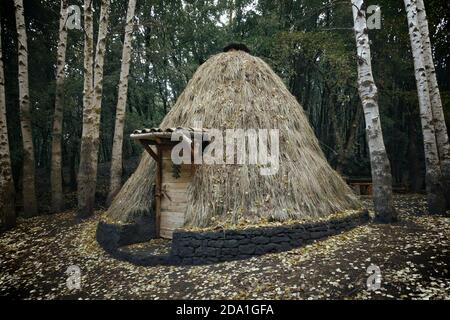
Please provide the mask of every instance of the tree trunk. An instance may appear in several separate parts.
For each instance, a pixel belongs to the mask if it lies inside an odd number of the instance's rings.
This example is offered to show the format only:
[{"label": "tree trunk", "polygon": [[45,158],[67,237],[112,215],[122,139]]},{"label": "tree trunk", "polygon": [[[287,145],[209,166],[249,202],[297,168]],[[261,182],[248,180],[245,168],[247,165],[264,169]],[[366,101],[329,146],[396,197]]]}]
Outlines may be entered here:
[{"label": "tree trunk", "polygon": [[340,151],[338,155],[336,171],[342,175],[348,163],[349,158],[351,154],[350,153],[354,144],[359,122],[362,115],[362,110],[358,105],[356,109],[356,113],[354,114],[350,129],[349,135],[344,147]]},{"label": "tree trunk", "polygon": [[69,182],[70,180],[69,186],[71,191],[76,191],[77,189],[77,176],[76,165],[76,161],[79,157],[78,152],[79,150],[78,145],[70,145],[68,149],[69,161],[68,159],[69,165]]},{"label": "tree trunk", "polygon": [[[92,0],[85,0],[84,3],[84,78],[83,101],[83,121],[80,158],[79,171],[77,179],[77,185],[78,203],[79,209],[86,209],[80,206],[84,205],[85,206],[89,204],[84,203],[89,200],[86,199],[88,190],[84,189],[83,185],[86,181],[89,168],[84,168],[84,163],[88,161],[86,158],[90,155],[83,154],[83,150],[86,150],[85,144],[90,142],[86,141],[88,132],[88,128],[92,121],[91,116],[92,110],[91,106],[93,93],[93,66],[94,46],[93,13]],[[94,204],[90,204],[92,208]]]},{"label": "tree trunk", "polygon": [[[103,81],[103,73],[104,59],[106,51],[106,40],[108,24],[110,4],[110,0],[102,0],[101,5],[99,28],[95,59],[93,91],[91,95],[87,95],[85,109],[83,113],[83,129],[81,143],[80,161],[78,177],[78,216],[82,218],[90,216],[94,211],[97,174],[99,143],[100,123]],[[85,54],[91,54],[89,40],[90,36],[88,31],[93,20],[85,17],[85,31],[86,33]],[[85,58],[85,73],[91,73],[86,69],[90,68],[89,60]],[[88,78],[85,82],[85,91],[89,87]],[[90,5],[90,0],[86,0]],[[87,17],[91,16],[90,12]]]},{"label": "tree trunk", "polygon": [[428,84],[433,120],[441,168],[441,172],[444,184],[444,191],[447,198],[447,208],[450,209],[450,146],[440,93],[437,80],[432,51],[427,18],[423,0],[417,0],[417,15],[420,31],[422,37],[423,53],[425,68]]},{"label": "tree trunk", "polygon": [[390,164],[385,148],[382,132],[381,123],[379,112],[377,88],[374,81],[372,73],[370,47],[365,12],[363,8],[364,4],[363,0],[352,0],[352,7],[357,50],[358,68],[358,88],[364,112],[366,125],[366,133],[370,154],[374,204],[376,216],[376,220],[380,222],[389,222],[397,220],[397,215],[393,205],[392,188],[392,180]]},{"label": "tree trunk", "polygon": [[336,157],[336,165],[334,169],[341,175],[343,174],[342,170],[342,166],[340,166],[339,161],[340,156],[343,152],[344,146],[344,138],[342,134],[339,129],[339,123],[337,115],[338,115],[337,104],[337,96],[335,92],[333,92],[329,89],[327,89],[326,94],[329,99],[327,99],[327,108],[330,120],[331,120],[330,127],[333,133],[334,147],[334,157]]},{"label": "tree trunk", "polygon": [[229,19],[228,24],[231,27],[233,24],[233,18],[234,18],[233,16],[235,7],[234,9],[234,0],[229,0],[229,5],[228,3],[229,8],[228,11],[229,9],[228,16],[229,14],[228,21]]},{"label": "tree trunk", "polygon": [[31,115],[29,95],[28,70],[28,58],[27,39],[24,13],[23,0],[14,0],[15,9],[16,25],[18,37],[18,68],[19,90],[20,119],[23,144],[23,177],[22,182],[23,202],[24,216],[29,217],[35,216],[38,212],[35,185],[35,162],[33,141],[32,136]]},{"label": "tree trunk", "polygon": [[404,0],[408,21],[410,39],[414,61],[415,75],[418,94],[421,121],[425,153],[426,175],[426,184],[428,208],[430,213],[444,213],[446,204],[442,184],[442,178],[439,159],[432,113],[429,89],[423,54],[423,49],[422,38],[419,29],[418,21],[417,17],[416,0]]},{"label": "tree trunk", "polygon": [[59,32],[59,37],[57,53],[56,88],[55,103],[55,108],[53,122],[52,147],[51,176],[52,198],[52,212],[58,212],[62,211],[64,206],[62,180],[62,152],[61,148],[62,138],[62,132],[64,96],[65,65],[65,61],[67,41],[67,30],[66,23],[68,15],[67,9],[68,5],[68,0],[61,0],[61,6]]},{"label": "tree trunk", "polygon": [[[409,111],[408,120],[408,165],[409,177],[410,191],[414,193],[418,193],[422,191],[423,180],[422,171],[421,165],[417,148],[416,144],[417,142],[417,131],[415,122],[413,117],[413,113]],[[410,108],[408,105],[408,111]]]},{"label": "tree trunk", "polygon": [[122,181],[122,159],[124,122],[125,120],[129,72],[131,59],[132,45],[132,36],[134,24],[134,16],[136,4],[136,0],[129,0],[125,33],[122,57],[122,61],[117,105],[116,110],[115,128],[114,133],[111,167],[110,190],[107,201],[108,205],[110,204],[120,189]]},{"label": "tree trunk", "polygon": [[84,78],[83,101],[83,129],[84,127],[84,123],[87,119],[87,113],[90,112],[93,90],[93,74],[94,40],[93,9],[92,4],[93,0],[84,0],[84,36],[85,34],[84,43]]},{"label": "tree trunk", "polygon": [[1,24],[0,26],[0,232],[11,228],[16,225],[15,203],[14,199],[15,195],[14,183],[12,175],[9,145],[7,123],[6,112],[5,89],[5,82],[3,64],[3,60],[1,40]]}]

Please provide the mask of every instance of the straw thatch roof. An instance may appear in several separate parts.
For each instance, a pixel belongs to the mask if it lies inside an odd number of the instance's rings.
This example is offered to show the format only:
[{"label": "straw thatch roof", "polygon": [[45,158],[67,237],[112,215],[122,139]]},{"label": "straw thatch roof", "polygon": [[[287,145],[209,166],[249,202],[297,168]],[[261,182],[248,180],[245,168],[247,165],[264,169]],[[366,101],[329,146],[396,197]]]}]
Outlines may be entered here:
[{"label": "straw thatch roof", "polygon": [[[199,166],[188,190],[189,203],[186,212],[187,226],[207,226],[228,221],[237,222],[242,216],[251,221],[266,220],[282,220],[322,217],[341,211],[360,208],[360,203],[350,189],[337,173],[329,166],[321,150],[317,139],[302,108],[285,86],[282,81],[264,61],[243,51],[230,51],[213,56],[199,67],[176,103],[161,123],[161,127],[193,127],[196,121],[201,121],[206,128],[280,129],[280,169],[276,175],[270,176],[261,175],[258,167],[249,165]],[[144,154],[137,170],[125,184],[108,211],[109,219],[124,222],[132,221],[141,215],[150,213],[152,205],[152,186],[154,178],[155,164],[149,155]]]}]

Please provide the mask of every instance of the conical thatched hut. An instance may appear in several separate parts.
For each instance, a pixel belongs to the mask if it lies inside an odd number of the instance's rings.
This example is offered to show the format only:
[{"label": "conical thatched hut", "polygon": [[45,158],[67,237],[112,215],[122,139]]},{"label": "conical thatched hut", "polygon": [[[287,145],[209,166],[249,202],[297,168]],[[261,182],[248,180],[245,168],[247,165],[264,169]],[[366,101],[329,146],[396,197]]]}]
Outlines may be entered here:
[{"label": "conical thatched hut", "polygon": [[[261,175],[257,166],[247,165],[202,165],[197,167],[187,190],[187,204],[185,214],[185,227],[202,227],[238,221],[243,218],[250,223],[262,220],[284,220],[324,217],[342,211],[361,207],[358,200],[343,180],[328,164],[305,114],[298,102],[290,93],[282,81],[264,61],[241,50],[234,50],[215,55],[200,66],[173,107],[161,123],[161,128],[178,127],[192,127],[200,120],[205,128],[280,129],[280,168],[277,174],[270,176]],[[154,196],[155,162],[148,154],[144,154],[138,168],[125,184],[107,212],[107,222],[115,224],[132,224],[152,221]],[[150,233],[143,227],[134,232],[134,240],[150,237]]]}]

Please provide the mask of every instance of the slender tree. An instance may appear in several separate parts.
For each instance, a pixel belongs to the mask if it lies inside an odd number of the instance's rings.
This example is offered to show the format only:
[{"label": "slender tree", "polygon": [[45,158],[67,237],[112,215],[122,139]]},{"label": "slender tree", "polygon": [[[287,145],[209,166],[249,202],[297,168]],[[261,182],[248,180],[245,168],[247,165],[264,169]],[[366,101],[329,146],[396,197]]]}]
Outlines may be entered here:
[{"label": "slender tree", "polygon": [[229,8],[228,11],[229,9],[228,25],[231,26],[232,26],[233,22],[234,8],[234,0],[229,0],[229,5],[228,3]]},{"label": "slender tree", "polygon": [[[337,160],[336,171],[341,174],[344,174],[344,169],[348,163],[348,160],[350,156],[352,148],[353,148],[356,137],[359,122],[362,117],[362,109],[358,105],[356,112],[353,117],[350,127],[350,131],[348,137],[346,141],[341,141],[341,146],[343,147],[339,151],[337,156]],[[340,138],[337,140],[345,140],[345,136],[344,139]]]},{"label": "slender tree", "polygon": [[1,37],[1,24],[0,26],[0,231],[6,230],[14,226],[16,222],[15,207],[14,197],[15,195],[14,185],[11,168],[10,154],[9,145],[6,114],[5,90],[4,86],[5,80],[4,76],[3,61]]},{"label": "slender tree", "polygon": [[65,63],[67,40],[67,28],[66,24],[68,15],[68,0],[61,0],[60,16],[59,33],[59,37],[57,53],[56,82],[55,108],[53,121],[52,150],[51,173],[52,201],[52,212],[58,212],[62,210],[64,205],[63,197],[62,178],[62,131],[63,113],[64,97]]},{"label": "slender tree", "polygon": [[376,220],[380,222],[390,222],[396,220],[397,215],[393,205],[392,188],[392,180],[390,164],[385,148],[382,132],[378,103],[378,92],[373,78],[371,62],[371,56],[366,17],[363,0],[352,0],[352,7],[354,22],[354,26],[357,50],[358,68],[358,88],[364,112],[366,125],[366,134],[369,148],[373,186],[373,197],[376,216]]},{"label": "slender tree", "polygon": [[123,48],[121,69],[119,85],[118,98],[116,109],[116,114],[114,134],[112,154],[110,188],[107,202],[110,204],[113,199],[120,189],[122,177],[122,160],[123,138],[124,125],[126,108],[129,72],[131,60],[132,44],[132,35],[134,24],[134,16],[136,4],[136,0],[129,0],[126,22]]},{"label": "slender tree", "polygon": [[93,71],[94,49],[94,35],[93,12],[93,0],[85,0],[84,3],[84,77],[83,100],[83,129],[85,126],[84,122],[88,120],[87,115],[90,111],[91,104],[93,92]]},{"label": "slender tree", "polygon": [[19,90],[20,118],[23,147],[23,178],[22,182],[23,202],[24,214],[27,218],[38,214],[35,184],[35,161],[33,141],[32,136],[31,115],[29,93],[28,68],[28,59],[27,38],[24,14],[23,0],[14,0],[16,24],[18,39],[18,68]]},{"label": "slender tree", "polygon": [[444,183],[444,189],[447,200],[447,208],[450,208],[450,147],[448,134],[444,116],[443,107],[436,75],[429,33],[429,29],[427,17],[423,0],[417,0],[417,18],[422,39],[423,51],[423,56],[429,91],[434,126],[441,168],[441,171]]},{"label": "slender tree", "polygon": [[[79,173],[78,174],[78,215],[82,218],[90,216],[94,210],[97,173],[99,142],[100,122],[103,82],[103,73],[104,59],[106,51],[106,44],[110,5],[110,0],[102,0],[101,5],[99,27],[95,58],[93,91],[91,95],[86,98],[86,103],[83,115],[83,125],[81,145]],[[85,54],[90,54],[90,47],[86,42]],[[85,67],[90,68],[86,61],[85,57]],[[89,0],[89,6],[92,6]],[[87,83],[85,78],[85,85]]]},{"label": "slender tree", "polygon": [[424,49],[418,21],[417,13],[416,0],[404,0],[407,16],[412,52],[414,60],[415,75],[418,94],[420,114],[424,144],[426,171],[426,184],[428,208],[430,213],[440,213],[445,212],[445,200],[442,183],[442,178],[434,124],[428,82],[423,53]]}]

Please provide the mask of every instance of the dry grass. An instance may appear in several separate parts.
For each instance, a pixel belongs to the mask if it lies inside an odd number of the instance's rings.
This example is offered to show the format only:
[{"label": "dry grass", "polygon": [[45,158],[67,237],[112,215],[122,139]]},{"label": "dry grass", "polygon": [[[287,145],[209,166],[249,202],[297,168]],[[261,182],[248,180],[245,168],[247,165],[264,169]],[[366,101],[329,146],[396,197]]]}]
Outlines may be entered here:
[{"label": "dry grass", "polygon": [[[241,51],[236,51],[214,55],[199,68],[174,106],[161,123],[161,127],[193,127],[195,121],[201,121],[206,128],[280,129],[280,169],[275,176],[261,176],[258,167],[249,165],[199,166],[188,190],[189,204],[186,212],[187,226],[203,227],[231,220],[237,222],[243,217],[250,221],[267,220],[283,221],[287,220],[320,217],[347,210],[360,208],[361,204],[343,180],[328,164],[321,150],[302,108],[280,79],[263,60]],[[127,182],[113,203],[108,213],[110,217],[120,221],[132,221],[136,215],[148,211],[151,206],[151,188],[154,178],[154,161],[145,153],[137,170]]]}]

